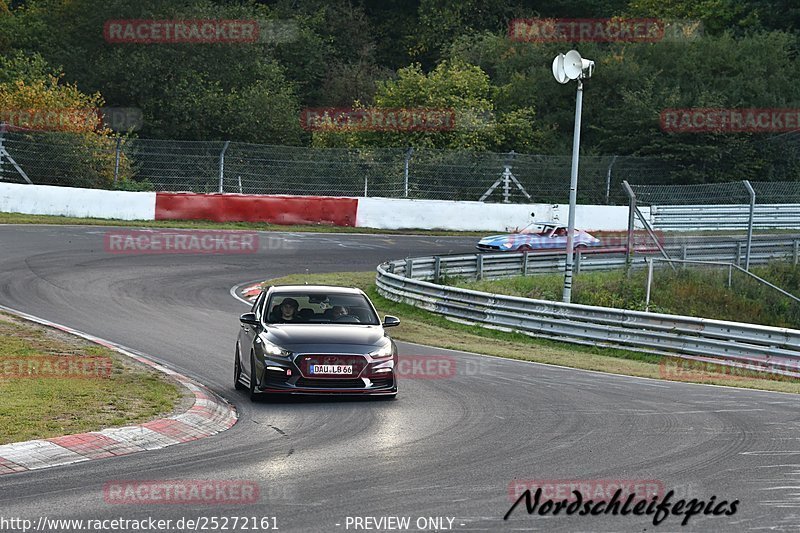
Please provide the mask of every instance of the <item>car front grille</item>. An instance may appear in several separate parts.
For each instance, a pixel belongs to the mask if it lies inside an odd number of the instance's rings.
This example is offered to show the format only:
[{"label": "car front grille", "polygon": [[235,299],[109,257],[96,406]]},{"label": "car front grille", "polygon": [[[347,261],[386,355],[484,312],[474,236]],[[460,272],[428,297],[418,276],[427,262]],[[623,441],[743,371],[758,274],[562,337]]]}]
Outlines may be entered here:
[{"label": "car front grille", "polygon": [[361,379],[334,379],[330,378],[316,379],[311,379],[300,377],[295,384],[295,386],[303,388],[317,388],[336,389],[340,388],[345,389],[350,388],[355,389],[359,388],[361,389],[365,388],[365,382]]},{"label": "car front grille", "polygon": [[[363,355],[345,354],[301,354],[295,359],[295,363],[301,372],[301,377],[314,381],[353,380],[359,377],[367,365],[367,360]],[[311,374],[310,369],[311,365],[348,365],[352,366],[352,373],[335,375],[331,374],[327,375],[323,374]]]}]

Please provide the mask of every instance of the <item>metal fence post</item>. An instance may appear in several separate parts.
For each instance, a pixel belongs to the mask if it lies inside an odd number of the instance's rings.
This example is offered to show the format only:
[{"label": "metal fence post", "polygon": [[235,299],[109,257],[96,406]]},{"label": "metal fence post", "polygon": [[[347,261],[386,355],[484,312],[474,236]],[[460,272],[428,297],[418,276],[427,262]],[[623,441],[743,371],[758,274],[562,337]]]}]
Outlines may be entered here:
[{"label": "metal fence post", "polygon": [[619,155],[614,155],[610,164],[607,171],[606,188],[606,192],[605,197],[606,201],[606,205],[609,205],[610,201],[610,191],[612,172],[612,167],[614,166],[615,162]]},{"label": "metal fence post", "polygon": [[219,165],[219,188],[218,192],[223,194],[224,166],[224,159],[225,153],[231,141],[226,141],[224,145],[220,154]]},{"label": "metal fence post", "polygon": [[476,280],[481,280],[483,277],[483,255],[481,254],[476,254]]},{"label": "metal fence post", "polygon": [[747,245],[745,260],[745,270],[749,271],[750,260],[752,240],[754,220],[754,211],[756,199],[756,195],[754,190],[748,180],[744,180],[743,183],[747,190],[750,196],[750,204],[748,228]]},{"label": "metal fence post", "polygon": [[369,177],[365,176],[364,181],[364,196],[365,198],[368,197],[368,178]]},{"label": "metal fence post", "polygon": [[636,206],[636,196],[626,179],[623,182],[623,187],[629,198],[629,209],[627,234],[626,251],[626,268],[630,266],[632,260],[633,250],[633,241],[634,225]]},{"label": "metal fence post", "polygon": [[[116,147],[114,175],[114,183],[116,184],[118,180],[119,174],[119,169],[121,153],[121,137],[117,137],[116,142]],[[0,145],[2,144],[0,141]]]},{"label": "metal fence post", "polygon": [[4,162],[4,136],[6,128],[6,122],[0,122],[0,179],[2,179],[4,172],[3,166]]},{"label": "metal fence post", "polygon": [[654,262],[653,258],[645,258],[648,263],[648,274],[646,292],[646,304],[645,311],[649,312],[651,294],[651,290],[653,275],[653,268]]},{"label": "metal fence post", "polygon": [[796,240],[794,240],[793,247],[793,263],[796,267],[798,265],[798,261],[800,252],[800,241]]},{"label": "metal fence post", "polygon": [[728,288],[730,289],[732,285],[732,272],[733,268],[732,265],[729,264],[728,269]]},{"label": "metal fence post", "polygon": [[734,263],[738,266],[741,266],[741,260],[743,243],[739,242],[738,244],[737,242],[736,258],[736,262]]},{"label": "metal fence post", "polygon": [[408,197],[409,193],[409,170],[411,157],[414,151],[414,147],[410,147],[405,151],[404,172],[404,197]]},{"label": "metal fence post", "polygon": [[440,280],[441,266],[441,260],[440,256],[434,256],[434,283],[438,284]]}]

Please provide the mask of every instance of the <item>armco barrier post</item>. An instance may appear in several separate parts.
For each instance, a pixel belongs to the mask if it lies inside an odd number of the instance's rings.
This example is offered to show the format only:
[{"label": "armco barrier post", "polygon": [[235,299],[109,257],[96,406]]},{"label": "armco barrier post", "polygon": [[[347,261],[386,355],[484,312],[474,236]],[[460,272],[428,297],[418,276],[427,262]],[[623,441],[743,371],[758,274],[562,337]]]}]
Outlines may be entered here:
[{"label": "armco barrier post", "polygon": [[800,252],[800,241],[796,240],[794,240],[793,245],[793,265],[797,266]]},{"label": "armco barrier post", "polygon": [[528,271],[529,256],[529,252],[525,251],[527,252],[523,252],[522,265],[521,269],[523,277],[524,276],[526,276]]},{"label": "armco barrier post", "polygon": [[440,256],[434,256],[434,272],[433,276],[434,282],[438,284],[440,280],[441,258]]},{"label": "armco barrier post", "polygon": [[481,254],[476,254],[476,280],[481,280],[483,277],[483,255]]}]

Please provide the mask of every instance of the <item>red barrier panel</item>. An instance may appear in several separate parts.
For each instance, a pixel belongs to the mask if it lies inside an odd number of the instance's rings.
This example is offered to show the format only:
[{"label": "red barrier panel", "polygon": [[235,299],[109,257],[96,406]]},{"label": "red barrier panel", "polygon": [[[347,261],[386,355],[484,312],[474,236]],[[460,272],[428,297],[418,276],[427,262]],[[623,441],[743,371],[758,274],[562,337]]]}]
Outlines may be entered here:
[{"label": "red barrier panel", "polygon": [[240,221],[245,222],[263,222],[283,225],[300,224],[325,224],[339,226],[355,226],[358,200],[354,198],[299,196],[222,194],[169,193],[159,192],[156,197],[156,220],[208,220],[222,222]]}]

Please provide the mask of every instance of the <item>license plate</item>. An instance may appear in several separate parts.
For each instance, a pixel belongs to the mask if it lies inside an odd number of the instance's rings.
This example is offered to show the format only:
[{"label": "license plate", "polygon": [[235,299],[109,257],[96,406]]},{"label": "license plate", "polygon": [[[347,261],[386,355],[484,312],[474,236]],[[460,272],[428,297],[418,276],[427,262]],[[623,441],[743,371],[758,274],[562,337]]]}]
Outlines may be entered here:
[{"label": "license plate", "polygon": [[352,365],[320,365],[314,364],[310,366],[310,374],[323,375],[348,375],[353,373],[353,369]]}]

